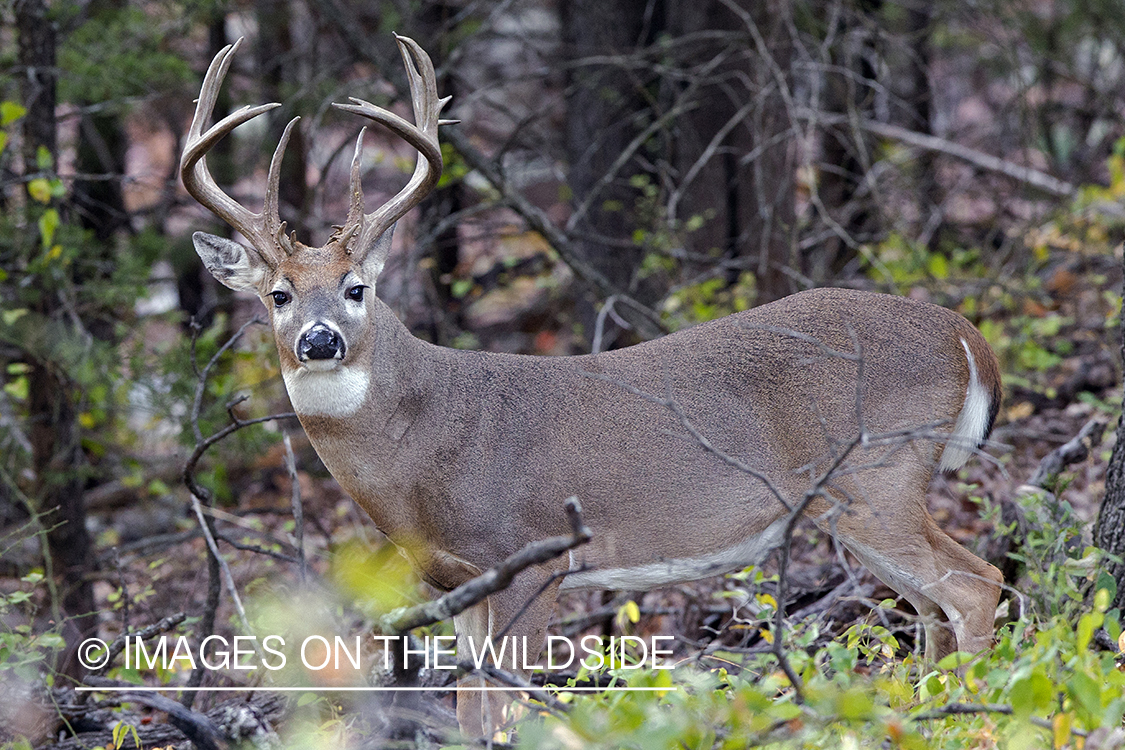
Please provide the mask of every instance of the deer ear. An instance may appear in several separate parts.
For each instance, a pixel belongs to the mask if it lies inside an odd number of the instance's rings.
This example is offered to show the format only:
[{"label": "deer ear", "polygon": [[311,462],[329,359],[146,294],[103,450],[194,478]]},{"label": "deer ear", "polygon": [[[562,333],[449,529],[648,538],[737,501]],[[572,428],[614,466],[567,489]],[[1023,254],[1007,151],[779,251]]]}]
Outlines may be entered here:
[{"label": "deer ear", "polygon": [[390,253],[395,225],[394,224],[372,242],[359,262],[362,277],[366,280],[376,281],[381,272]]},{"label": "deer ear", "polygon": [[201,232],[194,232],[193,237],[194,247],[207,269],[219,282],[236,291],[250,291],[259,294],[259,286],[269,268],[257,253],[232,240]]}]

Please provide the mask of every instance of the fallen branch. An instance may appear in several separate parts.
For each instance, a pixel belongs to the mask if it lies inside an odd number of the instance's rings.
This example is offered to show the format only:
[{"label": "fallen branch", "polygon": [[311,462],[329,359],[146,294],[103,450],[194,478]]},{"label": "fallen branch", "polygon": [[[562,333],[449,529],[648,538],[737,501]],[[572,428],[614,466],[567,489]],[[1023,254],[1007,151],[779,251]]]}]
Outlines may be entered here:
[{"label": "fallen branch", "polygon": [[[143,692],[115,691],[115,699],[141,704],[166,713],[169,722],[178,729],[200,750],[223,750],[227,744],[220,729],[206,716],[182,705],[176,701],[153,692]],[[86,679],[86,684],[92,687],[122,688],[133,687],[129,683],[98,677],[91,677]]]},{"label": "fallen branch", "polygon": [[[1004,704],[980,704],[952,703],[941,707],[923,712],[910,718],[916,722],[945,718],[951,716],[979,714],[993,714],[1010,715],[1014,712],[1011,706]],[[1030,722],[1044,729],[1054,729],[1054,724],[1050,720],[1035,716],[1029,717]],[[1077,728],[1071,728],[1071,733],[1080,737],[1087,737],[1087,732]]]},{"label": "fallen branch", "polygon": [[[185,613],[181,612],[166,617],[153,624],[142,629],[120,635],[108,646],[108,656],[103,666],[90,672],[90,677],[100,677],[112,666],[116,657],[124,651],[127,645],[127,639],[134,639],[134,644],[138,640],[145,641],[155,636],[170,631],[182,623],[186,618]],[[87,684],[92,684],[87,680]]]},{"label": "fallen branch", "polygon": [[584,522],[580,502],[572,496],[564,504],[572,530],[570,535],[553,537],[528,543],[524,548],[489,570],[434,600],[410,607],[398,609],[380,618],[377,629],[384,635],[396,636],[416,628],[433,624],[451,618],[482,601],[490,595],[506,588],[519,573],[533,565],[544,563],[588,542],[593,535]]},{"label": "fallen branch", "polygon": [[[85,748],[112,746],[113,726],[122,720],[133,724],[143,747],[149,748],[185,745],[188,740],[197,748],[224,750],[229,747],[275,748],[282,746],[273,728],[286,714],[291,703],[277,694],[257,693],[252,696],[231,698],[202,714],[156,692],[128,690],[136,685],[92,675],[84,681],[89,687],[114,689],[109,697],[94,704],[59,704],[60,714],[76,727],[82,727],[75,735],[41,747],[41,750],[77,750]],[[167,713],[168,723],[144,723],[126,713],[110,712],[106,708],[124,703],[136,703]],[[122,750],[137,748],[130,731],[124,739]]]},{"label": "fallen branch", "polygon": [[1050,453],[1042,459],[1036,471],[1023,487],[1042,488],[1047,481],[1061,473],[1068,466],[1085,461],[1093,449],[1101,445],[1107,423],[1104,418],[1096,417],[1087,422],[1075,437]]}]

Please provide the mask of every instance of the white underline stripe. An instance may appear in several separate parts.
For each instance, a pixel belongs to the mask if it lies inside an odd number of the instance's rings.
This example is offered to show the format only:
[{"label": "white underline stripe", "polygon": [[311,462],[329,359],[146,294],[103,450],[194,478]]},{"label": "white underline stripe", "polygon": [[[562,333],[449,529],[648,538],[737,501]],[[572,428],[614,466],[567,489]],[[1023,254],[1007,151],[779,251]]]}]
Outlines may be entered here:
[{"label": "white underline stripe", "polygon": [[467,686],[459,688],[455,686],[433,687],[408,686],[400,687],[358,687],[352,686],[330,687],[155,687],[148,686],[128,687],[92,687],[82,686],[74,689],[78,692],[323,692],[379,692],[412,691],[416,692],[433,691],[465,691],[526,692],[530,690],[543,690],[563,692],[621,692],[628,691],[645,692],[679,690],[679,686],[659,687],[569,687],[551,686],[524,688],[501,686]]}]

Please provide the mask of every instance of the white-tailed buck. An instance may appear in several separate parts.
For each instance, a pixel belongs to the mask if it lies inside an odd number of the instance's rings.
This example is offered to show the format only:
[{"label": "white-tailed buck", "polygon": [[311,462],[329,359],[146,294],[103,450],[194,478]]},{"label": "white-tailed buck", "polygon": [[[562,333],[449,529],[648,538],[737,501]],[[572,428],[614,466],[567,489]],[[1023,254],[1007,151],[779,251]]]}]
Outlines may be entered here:
[{"label": "white-tailed buck", "polygon": [[[278,214],[279,168],[291,122],[270,164],[263,211],[252,214],[220,190],[204,165],[205,153],[235,127],[280,104],[242,109],[206,127],[237,44],[218,53],[207,73],[181,162],[182,181],[192,196],[240,232],[249,245],[198,232],[194,244],[206,266],[223,285],[256,293],[269,309],[286,389],[309,438],[330,472],[390,539],[401,545],[426,580],[440,589],[454,588],[539,538],[568,532],[563,499],[578,495],[594,540],[567,559],[523,573],[512,586],[455,619],[460,640],[499,632],[554,573],[584,564],[585,569],[550,585],[508,632],[541,644],[558,590],[582,587],[641,589],[703,577],[759,561],[780,543],[791,507],[810,497],[804,511],[924,617],[928,655],[936,659],[956,649],[974,653],[990,645],[1002,576],[940,531],[926,509],[926,490],[933,471],[959,468],[988,435],[1000,401],[999,365],[981,334],[962,317],[938,306],[861,291],[817,289],[622,350],[584,356],[535,357],[452,350],[416,340],[374,293],[396,222],[434,187],[443,168],[437,134],[441,109],[431,60],[416,42],[398,37],[410,82],[416,125],[359,99],[338,108],[383,124],[421,153],[409,184],[385,205],[365,215],[359,170],[362,132],[353,159],[348,218],[323,247],[308,247],[287,234]],[[461,694],[457,711],[464,730],[481,732],[480,698]]]}]

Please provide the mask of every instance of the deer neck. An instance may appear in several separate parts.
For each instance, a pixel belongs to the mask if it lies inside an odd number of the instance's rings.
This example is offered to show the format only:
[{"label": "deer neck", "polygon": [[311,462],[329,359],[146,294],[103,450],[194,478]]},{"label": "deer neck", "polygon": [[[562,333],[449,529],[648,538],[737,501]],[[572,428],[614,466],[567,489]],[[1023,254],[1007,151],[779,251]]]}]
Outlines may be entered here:
[{"label": "deer neck", "polygon": [[401,503],[400,498],[413,494],[421,481],[412,472],[426,463],[411,459],[421,452],[434,450],[435,430],[425,427],[441,420],[445,410],[439,403],[452,374],[446,350],[414,338],[382,301],[376,301],[371,336],[372,343],[363,357],[349,367],[325,373],[289,373],[284,376],[291,401],[312,444],[326,467],[348,494],[357,499],[382,531],[393,536],[396,529],[411,529],[415,510]]}]

